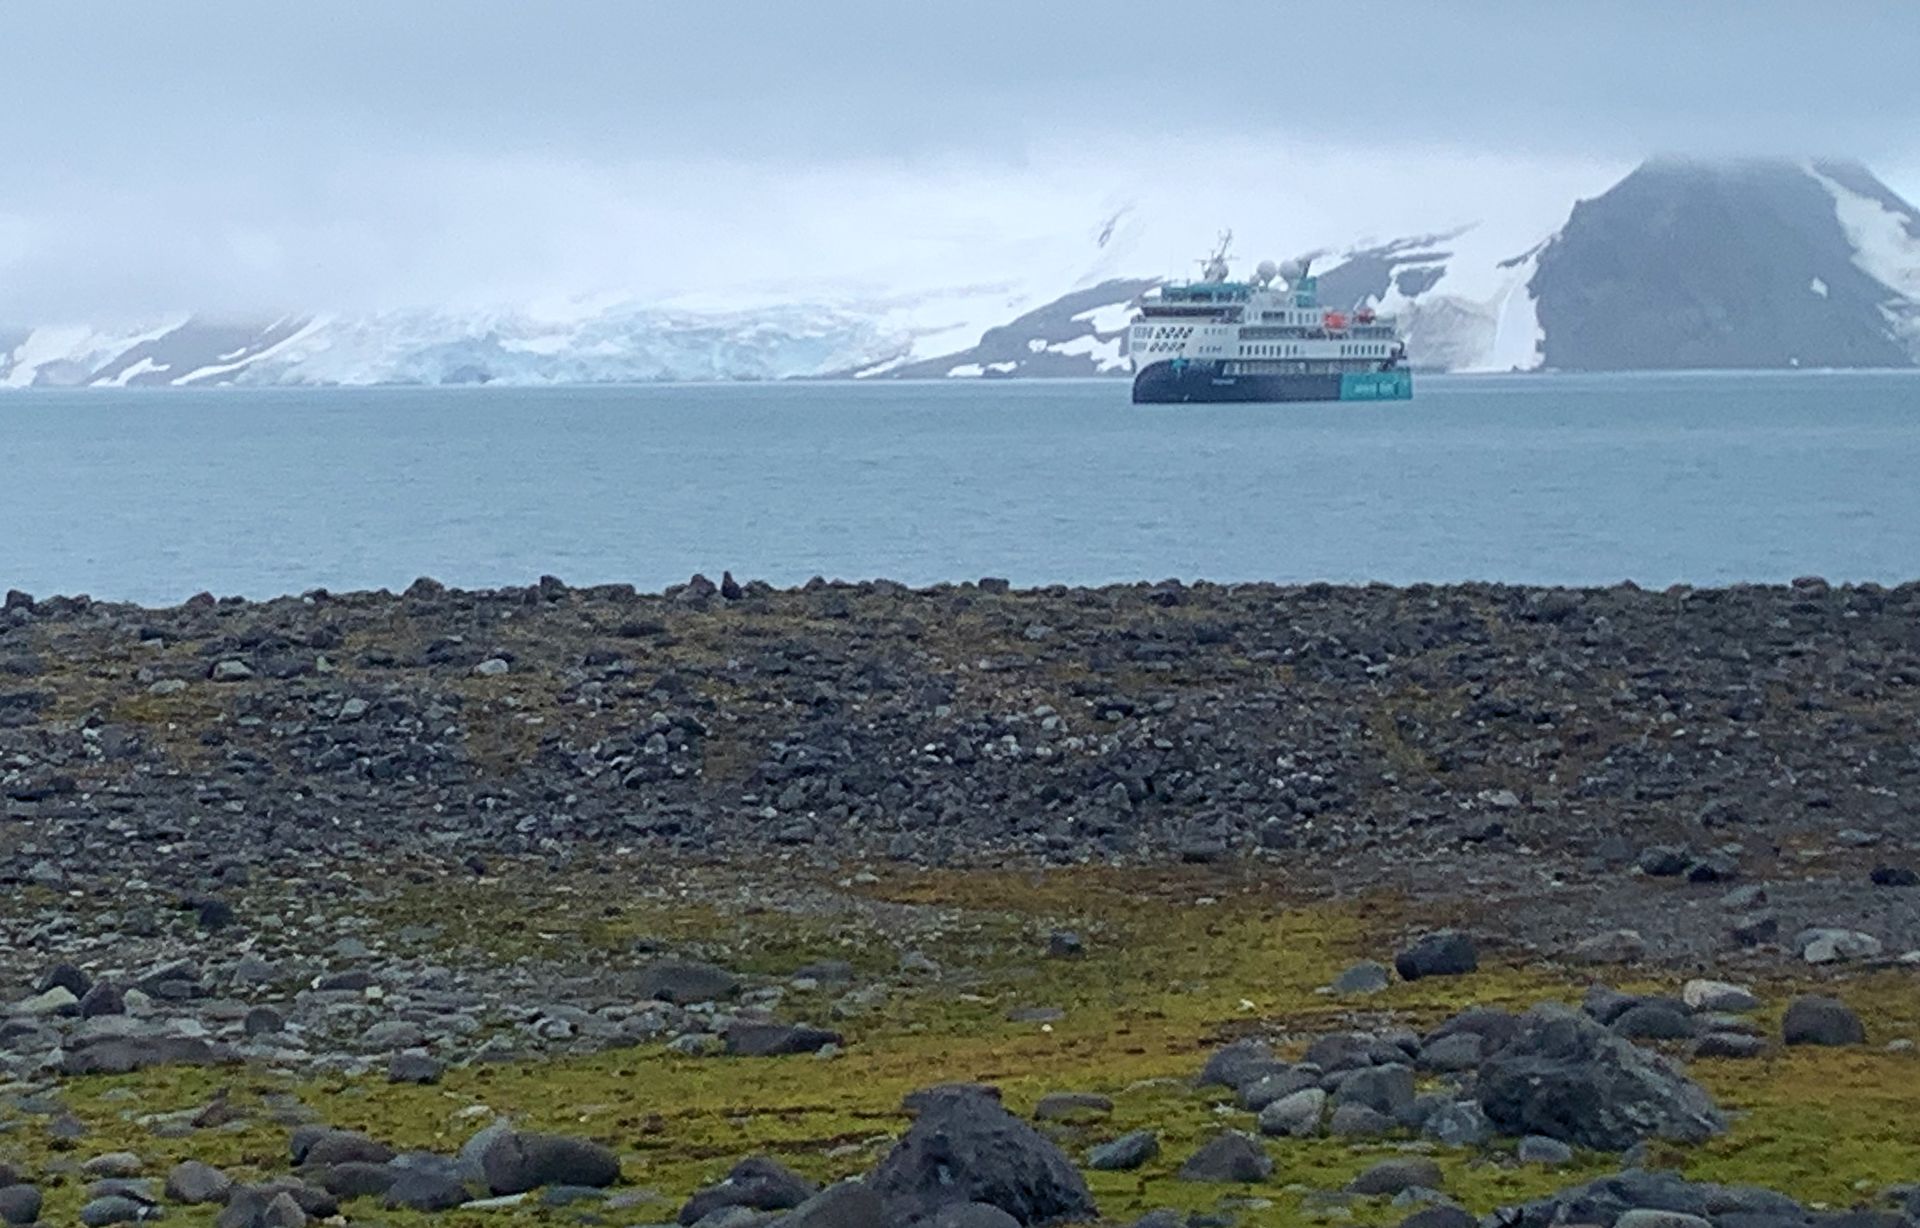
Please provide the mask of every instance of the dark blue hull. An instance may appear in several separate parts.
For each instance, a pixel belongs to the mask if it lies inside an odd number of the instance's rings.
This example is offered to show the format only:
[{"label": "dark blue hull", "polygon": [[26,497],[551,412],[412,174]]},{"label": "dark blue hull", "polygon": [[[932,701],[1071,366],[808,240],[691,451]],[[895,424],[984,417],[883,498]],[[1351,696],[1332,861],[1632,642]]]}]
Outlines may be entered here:
[{"label": "dark blue hull", "polygon": [[1225,374],[1217,362],[1156,362],[1140,370],[1134,378],[1132,400],[1136,403],[1189,403],[1371,401],[1411,399],[1412,392],[1411,373],[1404,369],[1371,372],[1260,374]]}]

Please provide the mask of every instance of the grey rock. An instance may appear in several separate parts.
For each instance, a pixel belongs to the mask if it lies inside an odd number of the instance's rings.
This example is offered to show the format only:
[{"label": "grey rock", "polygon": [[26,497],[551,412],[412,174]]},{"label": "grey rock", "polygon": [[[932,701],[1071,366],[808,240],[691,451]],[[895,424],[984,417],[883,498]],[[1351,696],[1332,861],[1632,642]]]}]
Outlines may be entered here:
[{"label": "grey rock", "polygon": [[1517,1158],[1523,1163],[1554,1167],[1561,1166],[1571,1162],[1574,1154],[1572,1148],[1560,1140],[1540,1135],[1528,1135],[1520,1140],[1516,1152]]},{"label": "grey rock", "polygon": [[573,1138],[508,1130],[494,1137],[479,1158],[488,1189],[495,1195],[518,1194],[549,1185],[569,1185],[602,1188],[617,1183],[621,1166],[611,1151],[595,1142]]},{"label": "grey rock", "polygon": [[1476,1084],[1481,1105],[1496,1128],[1510,1134],[1542,1134],[1578,1146],[1618,1152],[1651,1137],[1698,1143],[1725,1129],[1725,1121],[1708,1096],[1673,1063],[1614,1034],[1584,1015],[1540,1006],[1529,1013],[1524,1031],[1483,1065]]},{"label": "grey rock", "polygon": [[1335,993],[1343,995],[1370,995],[1384,991],[1390,984],[1390,972],[1384,965],[1371,961],[1364,961],[1350,967],[1337,976],[1330,986]]},{"label": "grey rock", "polygon": [[448,1174],[425,1169],[400,1169],[382,1196],[382,1205],[391,1210],[403,1209],[431,1213],[444,1212],[461,1206],[470,1200],[470,1195],[464,1184]]},{"label": "grey rock", "polygon": [[757,1211],[780,1211],[798,1208],[820,1192],[817,1186],[769,1157],[753,1156],[738,1162],[723,1181],[696,1192],[677,1214],[681,1225],[694,1225],[720,1209],[736,1207]]},{"label": "grey rock", "polygon": [[1366,1105],[1357,1103],[1344,1103],[1336,1107],[1328,1124],[1328,1134],[1343,1138],[1378,1138],[1391,1132],[1397,1124],[1393,1119]]},{"label": "grey rock", "polygon": [[1879,939],[1862,932],[1836,928],[1814,928],[1800,932],[1795,938],[1795,946],[1805,961],[1811,964],[1822,964],[1878,958],[1883,952],[1883,946]]},{"label": "grey rock", "polygon": [[945,1206],[921,1223],[926,1228],[1023,1228],[1020,1221],[998,1207],[979,1203],[964,1203]]},{"label": "grey rock", "polygon": [[843,1182],[829,1187],[773,1222],[779,1228],[891,1228],[881,1197],[863,1182]]},{"label": "grey rock", "polygon": [[1182,1166],[1178,1174],[1181,1180],[1230,1183],[1251,1183],[1265,1180],[1273,1171],[1273,1161],[1257,1140],[1241,1132],[1228,1130],[1217,1135],[1199,1148]]},{"label": "grey rock", "polygon": [[1350,1194],[1373,1197],[1391,1197],[1413,1188],[1437,1190],[1443,1188],[1443,1177],[1438,1164],[1428,1157],[1406,1157],[1385,1160],[1375,1164],[1354,1178],[1345,1189]]},{"label": "grey rock", "polygon": [[1477,1101],[1465,1100],[1450,1103],[1429,1114],[1421,1128],[1421,1134],[1444,1145],[1458,1147],[1476,1147],[1484,1144],[1494,1136],[1494,1128]]},{"label": "grey rock", "polygon": [[1455,1206],[1441,1204],[1424,1207],[1402,1221],[1398,1228],[1478,1228],[1479,1221],[1471,1214]]},{"label": "grey rock", "polygon": [[1286,1068],[1266,1042],[1257,1040],[1240,1040],[1223,1047],[1210,1056],[1197,1081],[1198,1086],[1225,1086],[1236,1090],[1267,1075]]},{"label": "grey rock", "polygon": [[43,1206],[43,1197],[36,1187],[26,1184],[14,1184],[0,1188],[0,1223],[13,1228],[25,1228],[38,1222]]},{"label": "grey rock", "polygon": [[1633,1208],[1622,1213],[1614,1224],[1614,1228],[1712,1228],[1712,1222],[1706,1218],[1677,1211],[1648,1208]]},{"label": "grey rock", "polygon": [[1140,1167],[1157,1157],[1160,1152],[1160,1142],[1156,1131],[1142,1129],[1128,1133],[1107,1143],[1096,1146],[1087,1153],[1086,1166],[1098,1171],[1129,1171]]},{"label": "grey rock", "polygon": [[1267,1075],[1241,1088],[1239,1097],[1242,1107],[1258,1113],[1272,1103],[1305,1089],[1319,1086],[1322,1076],[1316,1067],[1285,1067],[1275,1073]]},{"label": "grey rock", "polygon": [[1403,1065],[1371,1067],[1355,1071],[1341,1081],[1334,1098],[1337,1105],[1356,1104],[1365,1106],[1389,1118],[1396,1118],[1411,1107],[1415,1099],[1415,1082],[1413,1068]]},{"label": "grey rock", "polygon": [[1856,1013],[1843,1003],[1833,998],[1809,995],[1794,999],[1786,1012],[1782,1024],[1784,1042],[1788,1045],[1840,1046],[1866,1044],[1865,1029]]},{"label": "grey rock", "polygon": [[814,1053],[830,1046],[839,1046],[842,1042],[841,1033],[809,1026],[754,1023],[735,1023],[726,1030],[724,1037],[725,1049],[729,1055],[743,1057],[770,1057]]},{"label": "grey rock", "polygon": [[1577,943],[1570,952],[1570,957],[1577,962],[1593,964],[1621,964],[1638,962],[1646,957],[1648,944],[1639,932],[1628,929],[1617,929],[1590,936]]},{"label": "grey rock", "polygon": [[1695,1033],[1695,1026],[1689,1014],[1670,1003],[1658,1001],[1643,1001],[1630,1007],[1614,1019],[1610,1026],[1618,1035],[1631,1039],[1672,1040],[1691,1038]]},{"label": "grey rock", "polygon": [[306,1171],[307,1178],[339,1199],[347,1199],[384,1196],[405,1170],[394,1163],[378,1164],[354,1161]]},{"label": "grey rock", "polygon": [[1397,954],[1394,963],[1395,969],[1403,980],[1411,981],[1434,976],[1462,975],[1478,970],[1478,959],[1475,944],[1468,935],[1455,931],[1443,931],[1425,936]]},{"label": "grey rock", "polygon": [[1259,1113],[1258,1124],[1261,1133],[1268,1136],[1309,1137],[1318,1134],[1328,1097],[1325,1091],[1317,1087],[1297,1091],[1265,1106]]},{"label": "grey rock", "polygon": [[886,1203],[891,1217],[902,1220],[928,1215],[949,1204],[975,1202],[996,1206],[1026,1225],[1090,1217],[1096,1212],[1085,1182],[1063,1151],[1028,1124],[1008,1112],[995,1097],[969,1088],[932,1089],[916,1094],[914,1123],[873,1172],[869,1185]]},{"label": "grey rock", "polygon": [[218,1169],[198,1161],[185,1161],[173,1167],[168,1174],[165,1185],[165,1196],[170,1201],[187,1205],[214,1204],[224,1203],[232,1191],[233,1180]]},{"label": "grey rock", "polygon": [[1097,1119],[1111,1114],[1114,1102],[1108,1097],[1094,1093],[1074,1092],[1057,1092],[1044,1095],[1036,1104],[1033,1115],[1036,1121],[1067,1121]]},{"label": "grey rock", "polygon": [[1439,1037],[1422,1046],[1417,1062],[1420,1069],[1441,1073],[1455,1073],[1476,1069],[1483,1058],[1486,1046],[1483,1035],[1471,1032],[1457,1032],[1450,1035]]},{"label": "grey rock", "polygon": [[639,977],[639,992],[641,997],[684,1005],[730,999],[740,991],[740,981],[735,975],[715,965],[691,961],[670,960],[657,962],[642,970]]},{"label": "grey rock", "polygon": [[117,1195],[95,1198],[83,1205],[79,1213],[80,1222],[88,1228],[103,1228],[108,1225],[135,1223],[162,1218],[161,1209],[148,1202]]},{"label": "grey rock", "polygon": [[351,1162],[386,1163],[396,1155],[392,1148],[360,1132],[330,1129],[323,1129],[301,1137],[293,1146],[295,1163],[305,1166],[324,1167]]},{"label": "grey rock", "polygon": [[1699,1039],[1693,1046],[1692,1055],[1696,1058],[1714,1059],[1752,1059],[1764,1056],[1768,1051],[1769,1046],[1763,1038],[1742,1033],[1710,1032]]},{"label": "grey rock", "polygon": [[1682,991],[1682,999],[1687,1006],[1697,1011],[1719,1013],[1743,1013],[1757,1009],[1761,1003],[1747,988],[1722,981],[1695,979],[1687,982]]},{"label": "grey rock", "polygon": [[421,1085],[438,1084],[444,1073],[444,1063],[426,1053],[419,1051],[405,1051],[394,1055],[389,1064],[387,1077],[390,1083],[403,1083]]}]

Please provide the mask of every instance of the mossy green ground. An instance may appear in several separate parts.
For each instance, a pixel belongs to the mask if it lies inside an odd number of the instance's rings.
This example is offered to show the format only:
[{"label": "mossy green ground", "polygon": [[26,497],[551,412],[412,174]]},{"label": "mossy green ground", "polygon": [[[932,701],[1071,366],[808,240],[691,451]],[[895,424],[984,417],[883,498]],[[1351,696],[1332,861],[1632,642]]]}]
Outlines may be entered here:
[{"label": "mossy green ground", "polygon": [[[363,1129],[400,1147],[452,1150],[496,1112],[529,1126],[596,1137],[622,1153],[629,1182],[659,1192],[661,1202],[611,1214],[610,1223],[670,1220],[679,1200],[747,1154],[764,1151],[821,1180],[868,1170],[906,1123],[897,1108],[904,1093],[937,1080],[990,1080],[1019,1111],[1052,1090],[1103,1091],[1116,1102],[1109,1120],[1053,1130],[1071,1153],[1135,1127],[1161,1132],[1163,1156],[1138,1173],[1088,1175],[1105,1217],[1122,1223],[1153,1207],[1239,1208],[1242,1223],[1395,1222],[1405,1211],[1365,1200],[1329,1209],[1307,1192],[1337,1189],[1367,1165],[1412,1144],[1271,1140],[1275,1177],[1255,1187],[1196,1185],[1173,1179],[1181,1159],[1217,1128],[1253,1124],[1223,1093],[1194,1091],[1189,1082],[1212,1045],[1256,1028],[1302,1044],[1317,1031],[1390,1019],[1419,1027],[1469,1003],[1523,1005],[1545,998],[1576,999],[1588,977],[1548,965],[1492,964],[1467,977],[1404,984],[1354,1003],[1318,991],[1345,964],[1380,952],[1415,921],[1395,900],[1301,903],[1269,879],[1211,872],[898,873],[836,884],[848,908],[799,907],[787,896],[746,907],[714,903],[718,869],[686,878],[605,865],[589,871],[517,871],[489,881],[398,890],[385,898],[382,922],[405,923],[432,909],[450,958],[632,960],[639,939],[706,953],[758,972],[781,973],[811,958],[843,958],[868,971],[891,970],[909,948],[940,964],[868,1012],[833,1021],[850,1039],[838,1058],[693,1059],[646,1047],[577,1059],[456,1069],[437,1087],[393,1087],[378,1079],[297,1079],[264,1071],[168,1071],[66,1082],[61,1096],[92,1133],[68,1151],[53,1149],[40,1118],[15,1118],[0,1150],[44,1173],[112,1149],[137,1150],[156,1174],[183,1157],[203,1159],[248,1175],[284,1172],[286,1128],[259,1112],[235,1125],[167,1139],[152,1132],[151,1116],[199,1106],[224,1087],[244,1107],[292,1095],[330,1124]],[[1920,1175],[1920,1060],[1880,1047],[1894,1036],[1920,1036],[1920,1003],[1912,973],[1882,972],[1824,983],[1865,1015],[1874,1045],[1853,1050],[1789,1050],[1759,1062],[1699,1061],[1692,1071],[1736,1117],[1727,1136],[1699,1149],[1664,1149],[1658,1157],[1697,1178],[1762,1183],[1811,1202],[1845,1207]],[[1440,1151],[1450,1193],[1477,1211],[1539,1195],[1615,1167],[1597,1155],[1555,1172],[1517,1166],[1502,1152]],[[577,1222],[582,1211],[528,1207],[433,1217],[446,1225]],[[69,1175],[50,1186],[49,1223],[71,1223],[85,1182]],[[1086,936],[1084,959],[1044,959],[1044,934],[1062,926]],[[350,1204],[349,1222],[409,1225],[428,1219]],[[792,994],[785,1012],[826,1023],[830,997]],[[1051,1024],[1009,1022],[1008,1011],[1021,1006],[1056,1006],[1064,1015]],[[1772,1028],[1793,983],[1763,984]],[[173,1223],[211,1222],[211,1217],[175,1212]]]}]

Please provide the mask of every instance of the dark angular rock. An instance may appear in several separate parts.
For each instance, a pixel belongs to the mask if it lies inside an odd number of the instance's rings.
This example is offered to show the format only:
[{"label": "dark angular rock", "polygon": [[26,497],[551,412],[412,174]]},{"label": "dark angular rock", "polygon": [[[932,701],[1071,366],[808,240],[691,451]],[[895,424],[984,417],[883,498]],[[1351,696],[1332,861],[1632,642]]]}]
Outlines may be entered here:
[{"label": "dark angular rock", "polygon": [[751,1023],[734,1023],[725,1033],[726,1052],[730,1055],[744,1057],[767,1057],[813,1053],[831,1045],[839,1045],[842,1040],[841,1034],[833,1031],[805,1026]]},{"label": "dark angular rock", "polygon": [[446,1174],[426,1169],[400,1169],[382,1197],[382,1205],[390,1210],[412,1210],[430,1214],[455,1209],[471,1199],[464,1184]]},{"label": "dark angular rock", "polygon": [[306,1174],[308,1179],[337,1198],[344,1200],[357,1198],[383,1196],[393,1185],[403,1170],[390,1164],[350,1161],[325,1168],[310,1170]]},{"label": "dark angular rock", "polygon": [[1357,1195],[1393,1197],[1410,1188],[1443,1189],[1443,1177],[1438,1164],[1425,1156],[1389,1159],[1376,1163],[1353,1179],[1346,1188],[1346,1192]]},{"label": "dark angular rock", "polygon": [[79,1222],[87,1228],[105,1228],[110,1225],[135,1223],[163,1217],[159,1208],[144,1200],[117,1195],[93,1198],[82,1206],[79,1212]]},{"label": "dark angular rock", "polygon": [[1682,875],[1692,863],[1692,859],[1684,848],[1673,846],[1651,846],[1644,850],[1637,861],[1641,872],[1651,877],[1676,877]]},{"label": "dark angular rock", "polygon": [[735,975],[714,965],[690,961],[660,961],[649,966],[639,974],[638,992],[642,998],[666,1001],[678,1005],[729,999],[739,992],[740,982]]},{"label": "dark angular rock", "polygon": [[444,1063],[428,1054],[415,1051],[402,1051],[394,1055],[389,1064],[388,1071],[388,1082],[422,1085],[438,1084],[444,1073]]},{"label": "dark angular rock", "polygon": [[1685,1008],[1672,1003],[1654,1000],[1648,1000],[1636,1003],[1618,1015],[1609,1025],[1616,1034],[1629,1039],[1673,1040],[1691,1038],[1695,1033],[1695,1026],[1690,1014]]},{"label": "dark angular rock", "polygon": [[1060,1092],[1045,1095],[1036,1104],[1033,1115],[1037,1121],[1068,1121],[1104,1117],[1113,1111],[1113,1101],[1108,1097],[1092,1093]]},{"label": "dark angular rock", "polygon": [[1478,1221],[1474,1216],[1460,1208],[1443,1204],[1426,1207],[1413,1213],[1400,1223],[1399,1228],[1478,1228]]},{"label": "dark angular rock", "polygon": [[1286,1063],[1280,1061],[1266,1042],[1257,1040],[1240,1040],[1223,1047],[1210,1056],[1197,1081],[1197,1086],[1225,1086],[1236,1090],[1258,1079],[1287,1068]]},{"label": "dark angular rock", "polygon": [[178,1037],[110,1037],[67,1051],[61,1063],[62,1072],[69,1075],[122,1074],[158,1066],[171,1065],[208,1066],[236,1061],[232,1053],[203,1039]]},{"label": "dark angular rock", "polygon": [[948,1204],[978,1202],[996,1206],[1027,1226],[1093,1217],[1095,1205],[1080,1174],[1056,1145],[987,1096],[956,1091],[924,1098],[914,1123],[874,1172],[869,1183],[887,1204],[890,1221],[903,1222],[930,1214]]},{"label": "dark angular rock", "polygon": [[1341,1081],[1334,1097],[1335,1105],[1356,1104],[1370,1108],[1388,1118],[1398,1118],[1411,1107],[1415,1099],[1414,1071],[1408,1066],[1396,1065],[1372,1067],[1356,1071]]},{"label": "dark angular rock", "polygon": [[1205,1144],[1182,1165],[1178,1175],[1181,1180],[1235,1183],[1251,1183],[1265,1180],[1273,1172],[1273,1161],[1258,1140],[1241,1132],[1228,1130],[1221,1133]]},{"label": "dark angular rock", "polygon": [[518,1194],[549,1185],[568,1185],[603,1188],[618,1182],[620,1174],[619,1162],[612,1152],[597,1143],[569,1137],[507,1131],[494,1138],[480,1159],[488,1189],[495,1195]]},{"label": "dark angular rock", "polygon": [[1871,870],[1870,880],[1874,885],[1898,888],[1909,888],[1920,886],[1920,872],[1911,867],[1882,864]]},{"label": "dark angular rock", "polygon": [[323,1129],[296,1142],[293,1146],[294,1162],[299,1165],[320,1168],[352,1162],[383,1164],[393,1159],[395,1152],[392,1148],[360,1132],[331,1129]]},{"label": "dark angular rock", "polygon": [[43,1198],[39,1190],[33,1186],[25,1184],[15,1184],[0,1187],[0,1223],[13,1228],[25,1228],[38,1222],[43,1206]]},{"label": "dark angular rock", "polygon": [[1540,1134],[1582,1147],[1619,1152],[1650,1137],[1697,1143],[1725,1129],[1725,1121],[1708,1096],[1671,1062],[1612,1033],[1584,1015],[1542,1006],[1529,1013],[1525,1030],[1481,1067],[1476,1084],[1481,1105],[1495,1126],[1507,1134]]},{"label": "dark angular rock", "polygon": [[1761,1037],[1738,1033],[1714,1032],[1703,1036],[1693,1045],[1692,1054],[1695,1058],[1750,1059],[1764,1056],[1768,1050],[1767,1042]]},{"label": "dark angular rock", "polygon": [[721,1208],[742,1207],[757,1211],[779,1211],[797,1208],[820,1191],[817,1186],[768,1157],[755,1156],[739,1161],[722,1182],[696,1192],[679,1211],[678,1223],[691,1226]]},{"label": "dark angular rock", "polygon": [[116,1016],[125,1014],[125,999],[120,990],[109,982],[102,981],[92,985],[80,999],[79,1011],[83,1020],[106,1016]]},{"label": "dark angular rock", "polygon": [[826,1189],[774,1222],[774,1228],[892,1228],[891,1222],[887,1219],[882,1199],[863,1182],[842,1182]]},{"label": "dark angular rock", "polygon": [[165,1182],[165,1194],[168,1200],[185,1205],[220,1204],[226,1201],[233,1187],[232,1179],[218,1169],[198,1161],[184,1161],[171,1169]]},{"label": "dark angular rock", "polygon": [[1444,931],[1423,937],[1395,956],[1394,968],[1403,980],[1412,981],[1426,977],[1458,975],[1474,972],[1478,967],[1477,951],[1474,942],[1468,935],[1455,931]]},{"label": "dark angular rock", "polygon": [[1783,1019],[1783,1039],[1787,1045],[1843,1046],[1867,1043],[1865,1029],[1856,1013],[1837,999],[1818,996],[1802,996],[1791,1003]]}]

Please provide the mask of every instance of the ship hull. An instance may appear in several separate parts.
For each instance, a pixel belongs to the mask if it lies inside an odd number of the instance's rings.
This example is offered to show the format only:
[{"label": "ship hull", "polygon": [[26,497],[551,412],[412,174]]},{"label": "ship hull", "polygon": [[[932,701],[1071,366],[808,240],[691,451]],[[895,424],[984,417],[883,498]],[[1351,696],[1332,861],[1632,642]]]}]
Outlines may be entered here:
[{"label": "ship hull", "polygon": [[1133,403],[1261,403],[1406,400],[1412,397],[1412,373],[1404,369],[1368,372],[1260,374],[1224,374],[1216,363],[1163,361],[1150,364],[1135,374],[1132,396]]}]

